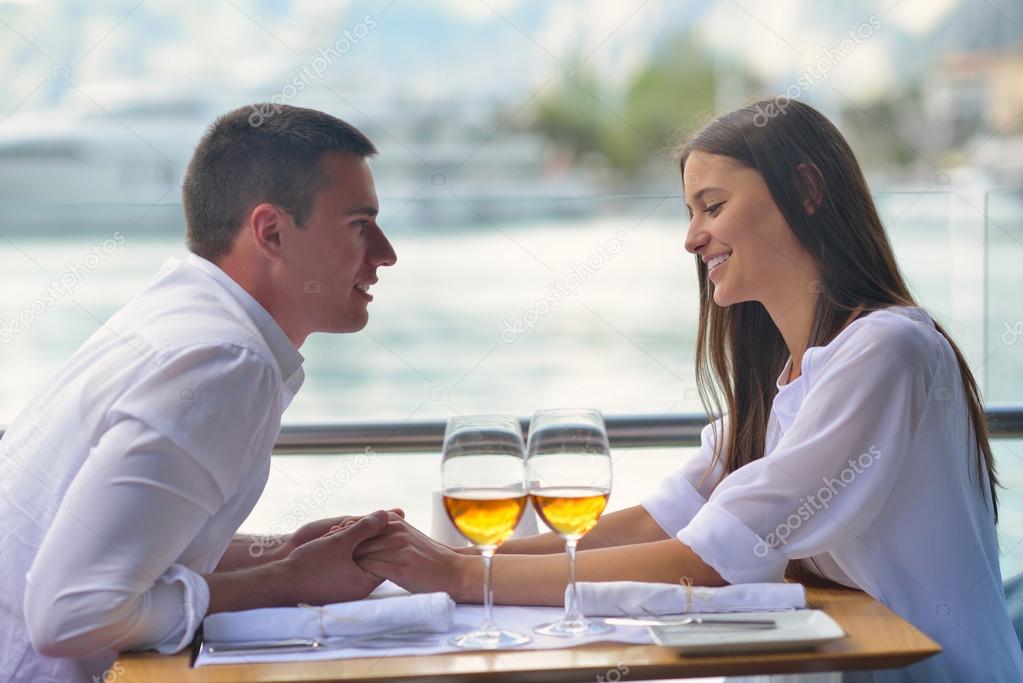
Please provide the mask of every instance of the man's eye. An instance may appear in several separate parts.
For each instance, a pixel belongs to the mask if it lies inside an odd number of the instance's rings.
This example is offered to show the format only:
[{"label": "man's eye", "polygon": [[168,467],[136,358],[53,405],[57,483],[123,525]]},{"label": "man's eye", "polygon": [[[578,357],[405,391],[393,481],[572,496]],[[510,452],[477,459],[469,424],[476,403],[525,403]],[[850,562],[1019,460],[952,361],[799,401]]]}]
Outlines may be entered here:
[{"label": "man's eye", "polygon": [[708,214],[714,216],[718,213],[721,207],[723,206],[724,202],[719,202],[719,203],[712,205],[706,207],[703,212]]}]

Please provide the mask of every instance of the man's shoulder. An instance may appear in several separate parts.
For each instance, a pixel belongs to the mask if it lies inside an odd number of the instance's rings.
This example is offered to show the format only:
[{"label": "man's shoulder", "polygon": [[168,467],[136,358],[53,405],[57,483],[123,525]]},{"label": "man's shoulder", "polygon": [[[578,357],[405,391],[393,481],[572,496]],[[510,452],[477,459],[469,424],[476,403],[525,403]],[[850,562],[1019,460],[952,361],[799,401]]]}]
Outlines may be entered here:
[{"label": "man's shoulder", "polygon": [[204,352],[212,355],[251,354],[274,366],[272,353],[264,339],[238,304],[218,288],[209,286],[200,279],[172,275],[156,281],[133,299],[111,318],[108,325],[111,333],[139,345],[147,353],[160,358],[170,358],[184,354],[200,354]]}]

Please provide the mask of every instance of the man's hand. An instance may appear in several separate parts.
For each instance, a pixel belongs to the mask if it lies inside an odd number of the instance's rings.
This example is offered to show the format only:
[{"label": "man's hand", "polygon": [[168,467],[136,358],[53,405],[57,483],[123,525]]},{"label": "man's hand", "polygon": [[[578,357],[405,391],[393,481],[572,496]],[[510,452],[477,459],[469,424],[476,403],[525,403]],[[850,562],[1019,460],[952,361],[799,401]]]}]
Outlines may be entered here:
[{"label": "man's hand", "polygon": [[467,590],[471,593],[476,577],[474,571],[479,568],[479,559],[459,553],[427,536],[403,520],[392,520],[384,531],[359,544],[355,551],[355,560],[361,569],[382,579],[388,579],[411,592],[422,592],[445,591],[457,602]]},{"label": "man's hand", "polygon": [[[276,550],[274,559],[284,559],[290,556],[293,551],[309,542],[320,538],[332,531],[349,528],[365,517],[362,516],[339,516],[341,517],[326,518],[307,523],[291,534],[285,537],[281,546]],[[395,521],[404,519],[404,511],[398,508],[393,508],[387,511],[390,519]]]},{"label": "man's hand", "polygon": [[364,598],[381,583],[381,579],[365,571],[354,562],[353,551],[361,543],[384,531],[388,525],[389,519],[394,518],[403,522],[401,517],[393,512],[379,511],[365,517],[335,523],[334,529],[305,542],[291,552],[287,559],[281,561],[285,569],[285,574],[294,587],[298,598],[296,602],[320,605]]}]

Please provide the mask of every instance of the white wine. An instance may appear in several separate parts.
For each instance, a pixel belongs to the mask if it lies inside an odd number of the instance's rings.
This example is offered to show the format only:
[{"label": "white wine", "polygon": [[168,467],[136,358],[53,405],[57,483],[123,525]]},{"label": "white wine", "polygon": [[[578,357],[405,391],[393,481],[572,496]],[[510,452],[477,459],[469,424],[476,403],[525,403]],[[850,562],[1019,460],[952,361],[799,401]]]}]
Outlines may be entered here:
[{"label": "white wine", "polygon": [[498,546],[510,537],[521,518],[526,505],[527,495],[509,495],[508,490],[494,489],[467,489],[463,490],[446,491],[443,497],[445,509],[452,522],[461,534],[473,544],[480,547],[491,547]]},{"label": "white wine", "polygon": [[580,538],[594,527],[606,506],[610,494],[606,490],[586,487],[551,487],[533,490],[530,494],[534,507],[545,523],[554,531],[564,537]]}]

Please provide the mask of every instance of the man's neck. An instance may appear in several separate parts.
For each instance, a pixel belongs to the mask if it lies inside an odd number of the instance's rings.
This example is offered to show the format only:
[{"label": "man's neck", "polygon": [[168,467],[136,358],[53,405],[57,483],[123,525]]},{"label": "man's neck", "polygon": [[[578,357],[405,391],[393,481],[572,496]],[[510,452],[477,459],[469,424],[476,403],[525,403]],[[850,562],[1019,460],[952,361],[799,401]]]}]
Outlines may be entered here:
[{"label": "man's neck", "polygon": [[263,271],[255,269],[243,258],[234,258],[229,254],[214,263],[260,304],[279,325],[296,349],[300,349],[309,333],[289,318],[287,302],[282,302],[273,294],[274,288],[269,280],[269,275]]}]

